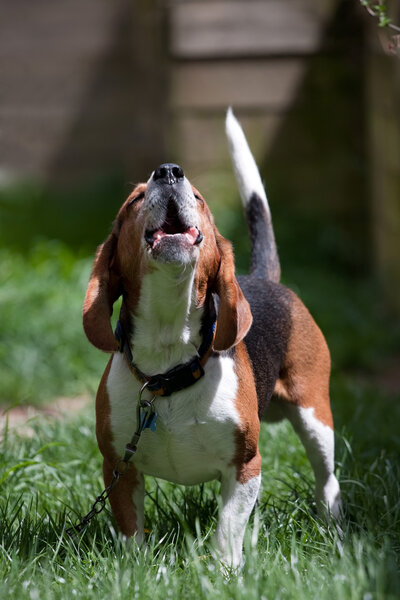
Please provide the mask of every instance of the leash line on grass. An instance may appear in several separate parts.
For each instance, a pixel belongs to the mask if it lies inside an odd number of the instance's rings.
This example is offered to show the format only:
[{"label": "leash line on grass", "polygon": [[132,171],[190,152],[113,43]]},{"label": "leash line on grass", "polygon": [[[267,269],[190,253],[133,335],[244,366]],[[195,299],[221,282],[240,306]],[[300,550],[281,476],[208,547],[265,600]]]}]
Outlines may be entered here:
[{"label": "leash line on grass", "polygon": [[84,516],[80,520],[77,524],[70,527],[66,530],[67,535],[71,536],[82,533],[93,518],[104,510],[106,505],[106,501],[117,484],[120,478],[124,475],[128,468],[129,462],[137,450],[138,443],[141,435],[144,429],[149,428],[153,430],[156,415],[153,405],[155,395],[150,401],[142,400],[142,395],[149,382],[145,382],[139,392],[136,410],[137,410],[137,428],[130,441],[125,447],[125,453],[123,458],[118,459],[113,471],[113,476],[110,483],[96,498],[89,512]]}]

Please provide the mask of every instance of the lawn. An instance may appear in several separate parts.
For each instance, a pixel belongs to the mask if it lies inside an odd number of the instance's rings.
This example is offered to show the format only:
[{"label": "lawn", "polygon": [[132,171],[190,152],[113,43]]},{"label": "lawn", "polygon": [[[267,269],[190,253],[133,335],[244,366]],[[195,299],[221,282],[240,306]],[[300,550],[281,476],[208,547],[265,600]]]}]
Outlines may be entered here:
[{"label": "lawn", "polygon": [[[0,597],[24,599],[115,598],[200,598],[387,599],[400,597],[400,477],[399,396],[387,384],[386,369],[392,359],[400,337],[389,316],[385,315],[374,283],[318,266],[299,265],[284,268],[285,279],[304,299],[326,334],[333,355],[332,400],[337,432],[337,471],[343,492],[346,515],[342,540],[334,529],[325,526],[315,515],[312,473],[301,446],[288,425],[263,426],[261,440],[263,460],[263,491],[246,536],[244,569],[240,575],[224,576],[210,555],[210,538],[217,519],[217,483],[185,489],[148,478],[146,506],[146,548],[126,548],[118,537],[108,510],[100,514],[80,538],[68,538],[64,528],[86,511],[102,488],[100,458],[94,438],[93,408],[59,421],[37,418],[30,422],[31,437],[6,429],[2,433],[0,464],[1,497],[0,502]],[[24,403],[48,403],[56,397],[94,391],[106,358],[87,343],[81,329],[81,304],[90,268],[90,259],[78,255],[59,243],[45,242],[23,255],[3,248],[0,252],[1,401],[4,407]]]},{"label": "lawn", "polygon": [[263,429],[261,442],[263,457],[263,489],[260,504],[253,518],[246,537],[245,566],[240,576],[224,577],[209,554],[208,539],[215,526],[217,506],[215,496],[218,485],[210,484],[186,489],[149,479],[147,483],[146,516],[147,544],[144,549],[126,548],[116,534],[108,511],[98,516],[81,538],[69,538],[64,530],[76,516],[86,512],[102,486],[99,455],[94,441],[92,410],[69,420],[53,423],[38,421],[31,423],[35,434],[29,439],[5,432],[3,447],[1,483],[2,488],[0,544],[1,554],[0,597],[5,598],[127,598],[322,598],[387,599],[400,597],[398,565],[400,511],[400,471],[398,461],[383,450],[374,457],[366,440],[358,440],[354,445],[358,450],[351,450],[351,443],[339,434],[337,461],[347,515],[342,542],[333,528],[326,528],[315,516],[310,468],[294,435],[286,424]]}]

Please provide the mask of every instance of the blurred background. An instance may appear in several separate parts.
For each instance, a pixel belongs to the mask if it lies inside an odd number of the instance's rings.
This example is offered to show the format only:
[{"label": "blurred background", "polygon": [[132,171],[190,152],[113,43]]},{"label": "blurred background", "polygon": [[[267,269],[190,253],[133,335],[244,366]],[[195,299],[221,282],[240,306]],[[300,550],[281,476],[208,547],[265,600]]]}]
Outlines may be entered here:
[{"label": "blurred background", "polygon": [[[393,409],[399,416],[400,382],[400,59],[389,30],[381,27],[357,0],[70,0],[2,0],[0,28],[0,393],[2,405],[39,404],[63,396],[93,393],[106,358],[88,344],[81,329],[81,306],[95,248],[106,237],[117,210],[136,182],[145,180],[160,162],[178,162],[209,202],[221,232],[234,242],[239,272],[247,270],[248,240],[225,139],[224,122],[226,108],[231,105],[243,126],[262,173],[271,206],[282,265],[283,279],[302,297],[326,335],[333,356],[333,405],[340,426],[353,419],[383,443],[400,447],[397,431],[393,430]],[[400,24],[400,6],[396,0],[385,3],[393,23]],[[388,419],[376,432],[371,421],[372,410]]]}]

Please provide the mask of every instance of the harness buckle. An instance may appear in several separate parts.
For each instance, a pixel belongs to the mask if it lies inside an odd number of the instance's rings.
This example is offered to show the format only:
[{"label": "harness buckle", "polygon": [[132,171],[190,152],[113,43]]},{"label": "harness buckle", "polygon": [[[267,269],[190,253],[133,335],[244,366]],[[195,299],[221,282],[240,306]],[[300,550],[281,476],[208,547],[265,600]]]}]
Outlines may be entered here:
[{"label": "harness buckle", "polygon": [[164,374],[158,374],[151,377],[147,383],[147,388],[156,395],[165,396],[169,396],[174,392],[179,391],[192,385],[193,384],[204,375],[204,369],[200,361],[199,357],[194,357],[190,362],[176,367]]}]

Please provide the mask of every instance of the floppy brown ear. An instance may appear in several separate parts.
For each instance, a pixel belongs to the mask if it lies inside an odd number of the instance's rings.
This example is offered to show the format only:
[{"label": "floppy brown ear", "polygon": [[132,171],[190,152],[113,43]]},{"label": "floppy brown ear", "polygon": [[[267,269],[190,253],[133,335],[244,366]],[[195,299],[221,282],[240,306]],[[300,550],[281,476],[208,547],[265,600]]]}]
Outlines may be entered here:
[{"label": "floppy brown ear", "polygon": [[112,270],[112,263],[117,241],[116,235],[113,232],[102,245],[98,248],[83,306],[83,324],[84,330],[89,340],[93,345],[102,350],[108,352],[112,352],[118,350],[118,344],[113,333],[110,320],[113,304],[119,296],[119,281],[118,277]]},{"label": "floppy brown ear", "polygon": [[250,307],[241,290],[235,275],[234,259],[231,243],[217,233],[216,239],[221,258],[220,266],[216,282],[216,291],[219,297],[219,304],[216,333],[213,346],[216,351],[226,350],[240,342],[244,338],[251,326],[252,322],[252,316]]}]

